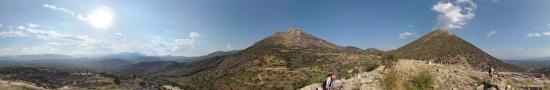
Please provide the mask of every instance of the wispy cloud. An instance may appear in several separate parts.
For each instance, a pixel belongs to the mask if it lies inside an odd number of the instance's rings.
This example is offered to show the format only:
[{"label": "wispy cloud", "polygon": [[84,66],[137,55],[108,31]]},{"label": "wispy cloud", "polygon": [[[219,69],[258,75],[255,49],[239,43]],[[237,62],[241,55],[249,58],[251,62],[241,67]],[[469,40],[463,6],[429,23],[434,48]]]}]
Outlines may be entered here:
[{"label": "wispy cloud", "polygon": [[474,12],[477,8],[477,4],[475,3],[471,0],[458,0],[454,1],[443,1],[439,2],[432,7],[432,11],[433,10],[439,13],[439,15],[437,18],[437,23],[436,28],[439,29],[447,29],[445,30],[457,29],[461,28],[465,25],[467,21],[473,18],[474,18],[475,14]]},{"label": "wispy cloud", "polygon": [[228,50],[233,50],[233,48],[231,44],[229,43],[227,43],[225,49]]},{"label": "wispy cloud", "polygon": [[416,35],[416,32],[404,32],[399,34],[399,39],[404,39],[412,35]]},{"label": "wispy cloud", "polygon": [[18,28],[16,29],[24,30],[26,28],[24,26],[20,25],[16,27]]},{"label": "wispy cloud", "polygon": [[119,36],[123,36],[123,34],[121,33],[115,33],[115,35]]},{"label": "wispy cloud", "polygon": [[489,32],[485,35],[488,37],[491,37],[498,32],[495,31],[493,30]]},{"label": "wispy cloud", "polygon": [[484,0],[482,1],[491,2],[495,4],[501,2],[501,0]]},{"label": "wispy cloud", "polygon": [[[5,38],[30,38],[47,41],[48,42],[52,44],[59,45],[65,45],[61,48],[75,47],[79,47],[83,49],[96,50],[103,50],[108,49],[111,44],[109,43],[103,42],[103,41],[90,38],[87,36],[75,34],[56,32],[57,31],[45,30],[41,29],[37,24],[28,23],[27,25],[20,25],[15,28],[10,29],[0,32],[0,37]],[[39,46],[41,45],[36,45]]]},{"label": "wispy cloud", "polygon": [[47,4],[45,4],[41,5],[46,8],[52,9],[53,10],[60,11],[67,14],[71,15],[71,16],[80,20],[86,21],[89,19],[81,14],[75,12],[71,10],[64,8],[53,5]]},{"label": "wispy cloud", "polygon": [[538,37],[543,36],[539,33],[529,33],[528,32],[527,37]]},{"label": "wispy cloud", "polygon": [[525,36],[530,37],[539,37],[546,36],[550,36],[550,32],[538,32],[534,33],[529,33]]},{"label": "wispy cloud", "polygon": [[413,29],[411,28],[415,28],[415,26],[410,24],[408,24],[407,27]]},{"label": "wispy cloud", "polygon": [[0,37],[25,37],[29,36],[29,35],[23,32],[19,31],[7,31],[3,32],[0,32]]},{"label": "wispy cloud", "polygon": [[175,44],[172,49],[171,51],[174,52],[184,45],[189,46],[193,49],[195,44],[196,39],[200,36],[200,34],[196,32],[191,32],[187,38],[184,38],[174,39]]}]

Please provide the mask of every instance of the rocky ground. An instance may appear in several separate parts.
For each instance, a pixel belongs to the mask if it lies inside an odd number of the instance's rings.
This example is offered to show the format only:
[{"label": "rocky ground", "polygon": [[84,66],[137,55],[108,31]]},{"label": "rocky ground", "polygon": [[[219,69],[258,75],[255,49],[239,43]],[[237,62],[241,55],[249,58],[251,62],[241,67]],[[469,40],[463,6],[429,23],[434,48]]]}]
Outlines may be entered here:
[{"label": "rocky ground", "polygon": [[24,82],[12,81],[0,80],[0,88],[3,90],[43,90],[46,88],[36,86],[36,85],[30,83]]},{"label": "rocky ground", "polygon": [[[429,63],[424,61],[412,60],[407,60],[401,59],[394,68],[389,68],[397,70],[402,77],[403,81],[410,79],[412,75],[415,75],[419,73],[428,72],[433,75],[434,83],[430,88],[437,90],[482,90],[490,85],[494,85],[495,87],[487,88],[490,89],[496,90],[497,86],[501,90],[520,90],[524,89],[539,90],[550,90],[548,86],[550,84],[548,79],[535,77],[536,74],[529,73],[507,72],[500,72],[496,75],[492,77],[489,77],[488,73],[483,71],[476,70],[459,65],[450,65]],[[383,88],[380,84],[384,74],[388,72],[389,69],[386,69],[382,66],[372,71],[360,73],[353,77],[349,79],[345,79],[341,80],[342,87],[339,89],[348,90],[383,90]],[[316,84],[313,84],[300,89],[301,90],[315,90],[320,86],[320,82]]]}]

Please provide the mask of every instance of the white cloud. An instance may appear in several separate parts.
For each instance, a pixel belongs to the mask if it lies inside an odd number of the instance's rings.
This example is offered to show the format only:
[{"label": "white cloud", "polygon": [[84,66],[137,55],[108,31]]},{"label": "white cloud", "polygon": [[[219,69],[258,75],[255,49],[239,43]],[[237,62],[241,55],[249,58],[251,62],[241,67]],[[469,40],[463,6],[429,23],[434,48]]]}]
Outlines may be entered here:
[{"label": "white cloud", "polygon": [[534,33],[528,33],[527,36],[530,37],[539,37],[546,36],[550,36],[550,32],[538,32]]},{"label": "white cloud", "polygon": [[189,37],[192,38],[196,38],[200,36],[200,34],[196,32],[190,32],[192,33],[188,33],[190,34]]},{"label": "white cloud", "polygon": [[474,11],[477,9],[477,4],[470,0],[458,0],[454,2],[439,2],[432,7],[432,11],[433,10],[439,13],[439,15],[437,18],[437,24],[436,28],[439,29],[447,29],[445,30],[457,29],[461,28],[465,25],[468,20],[472,19],[475,15]]},{"label": "white cloud", "polygon": [[493,30],[489,32],[485,35],[488,37],[491,37],[498,32],[495,31]]},{"label": "white cloud", "polygon": [[7,31],[5,32],[0,32],[0,37],[25,37],[29,36],[29,35],[20,31]]},{"label": "white cloud", "polygon": [[539,33],[528,33],[527,36],[530,37],[538,37],[543,36]]},{"label": "white cloud", "polygon": [[228,50],[232,50],[233,48],[231,44],[229,43],[227,43],[225,49]]},{"label": "white cloud", "polygon": [[115,33],[115,35],[119,36],[123,36],[123,34],[121,33]]},{"label": "white cloud", "polygon": [[29,29],[30,28],[37,28],[39,25],[31,23],[27,23]]},{"label": "white cloud", "polygon": [[416,35],[416,32],[404,32],[399,34],[399,39],[403,39],[407,38],[407,37],[412,35]]},{"label": "white cloud", "polygon": [[52,9],[53,10],[60,11],[67,14],[71,15],[71,16],[80,20],[87,21],[88,19],[89,18],[85,17],[81,14],[79,14],[71,10],[60,7],[54,5],[46,4],[41,5],[46,8]]},{"label": "white cloud", "polygon": [[118,38],[123,42],[125,43],[129,41],[128,40],[124,35],[123,33],[114,33],[114,35],[119,36],[116,38]]},{"label": "white cloud", "polygon": [[[195,44],[201,35],[197,32],[191,32],[181,38],[167,39],[160,38],[151,40],[151,42],[129,42],[125,40],[123,42],[117,41],[106,41],[80,34],[72,33],[68,33],[50,30],[46,30],[36,24],[29,23],[25,25],[15,25],[15,27],[0,31],[0,38],[12,39],[13,38],[29,38],[35,40],[41,40],[37,42],[32,42],[36,44],[36,45],[18,47],[19,48],[4,48],[0,47],[0,55],[12,55],[35,54],[46,54],[44,53],[53,54],[76,55],[94,55],[109,54],[123,52],[137,52],[149,55],[180,55],[195,56],[207,54],[211,51],[223,50],[224,48],[215,49],[195,48]],[[123,33],[115,33],[113,34],[122,37],[120,38],[126,39]],[[26,28],[22,30],[16,27],[22,26]],[[225,48],[232,48],[229,43]]]},{"label": "white cloud", "polygon": [[0,27],[3,27],[3,24],[0,24]]},{"label": "white cloud", "polygon": [[414,25],[408,24],[407,27],[410,28],[415,28],[415,26]]},{"label": "white cloud", "polygon": [[88,36],[74,34],[66,33],[62,33],[54,31],[40,29],[37,24],[28,23],[26,27],[22,25],[17,26],[17,30],[12,30],[0,32],[0,37],[23,37],[34,38],[51,42],[60,43],[62,43],[66,45],[73,45],[79,47],[88,47],[91,49],[101,49],[106,47],[104,46],[110,46],[106,43],[100,40],[96,40],[88,37]]},{"label": "white cloud", "polygon": [[175,44],[171,50],[173,52],[174,52],[180,48],[182,46],[190,46],[192,50],[194,47],[194,45],[197,38],[200,37],[200,34],[196,32],[192,32],[188,34],[190,35],[186,38],[175,39],[173,40]]},{"label": "white cloud", "polygon": [[16,29],[24,30],[26,28],[24,26],[20,25],[16,27],[18,28]]}]

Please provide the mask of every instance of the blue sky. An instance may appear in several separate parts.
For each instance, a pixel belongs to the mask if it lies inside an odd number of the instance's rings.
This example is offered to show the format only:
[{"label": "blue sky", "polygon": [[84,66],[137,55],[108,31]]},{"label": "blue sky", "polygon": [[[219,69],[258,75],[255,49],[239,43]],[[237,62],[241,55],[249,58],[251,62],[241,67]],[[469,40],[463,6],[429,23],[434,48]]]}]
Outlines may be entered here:
[{"label": "blue sky", "polygon": [[550,8],[550,0],[445,0],[441,1],[435,0],[348,0],[342,1],[326,0],[173,0],[0,0],[0,55],[49,54],[82,55],[98,55],[125,52],[137,52],[149,55],[201,56],[216,51],[238,50],[243,49],[264,38],[276,32],[283,31],[291,27],[297,27],[318,37],[342,46],[355,46],[361,48],[376,48],[384,50],[390,50],[400,47],[437,28],[443,28],[448,29],[492,55],[501,58],[528,57],[541,57],[550,56]]}]

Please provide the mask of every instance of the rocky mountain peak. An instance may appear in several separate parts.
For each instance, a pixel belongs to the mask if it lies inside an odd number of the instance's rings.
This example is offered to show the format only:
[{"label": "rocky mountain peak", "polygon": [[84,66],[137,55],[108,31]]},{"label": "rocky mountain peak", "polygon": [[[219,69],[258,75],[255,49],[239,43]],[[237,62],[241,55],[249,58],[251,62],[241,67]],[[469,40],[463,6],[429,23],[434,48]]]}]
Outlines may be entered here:
[{"label": "rocky mountain peak", "polygon": [[278,32],[256,43],[255,46],[275,45],[291,46],[310,47],[314,47],[331,48],[335,48],[339,47],[331,43],[313,36],[310,34],[302,31],[301,29],[297,28],[289,28],[289,29],[283,32]]},{"label": "rocky mountain peak", "polygon": [[453,36],[455,35],[451,32],[447,30],[441,29],[437,29],[433,31],[429,34],[427,35],[438,36]]}]

